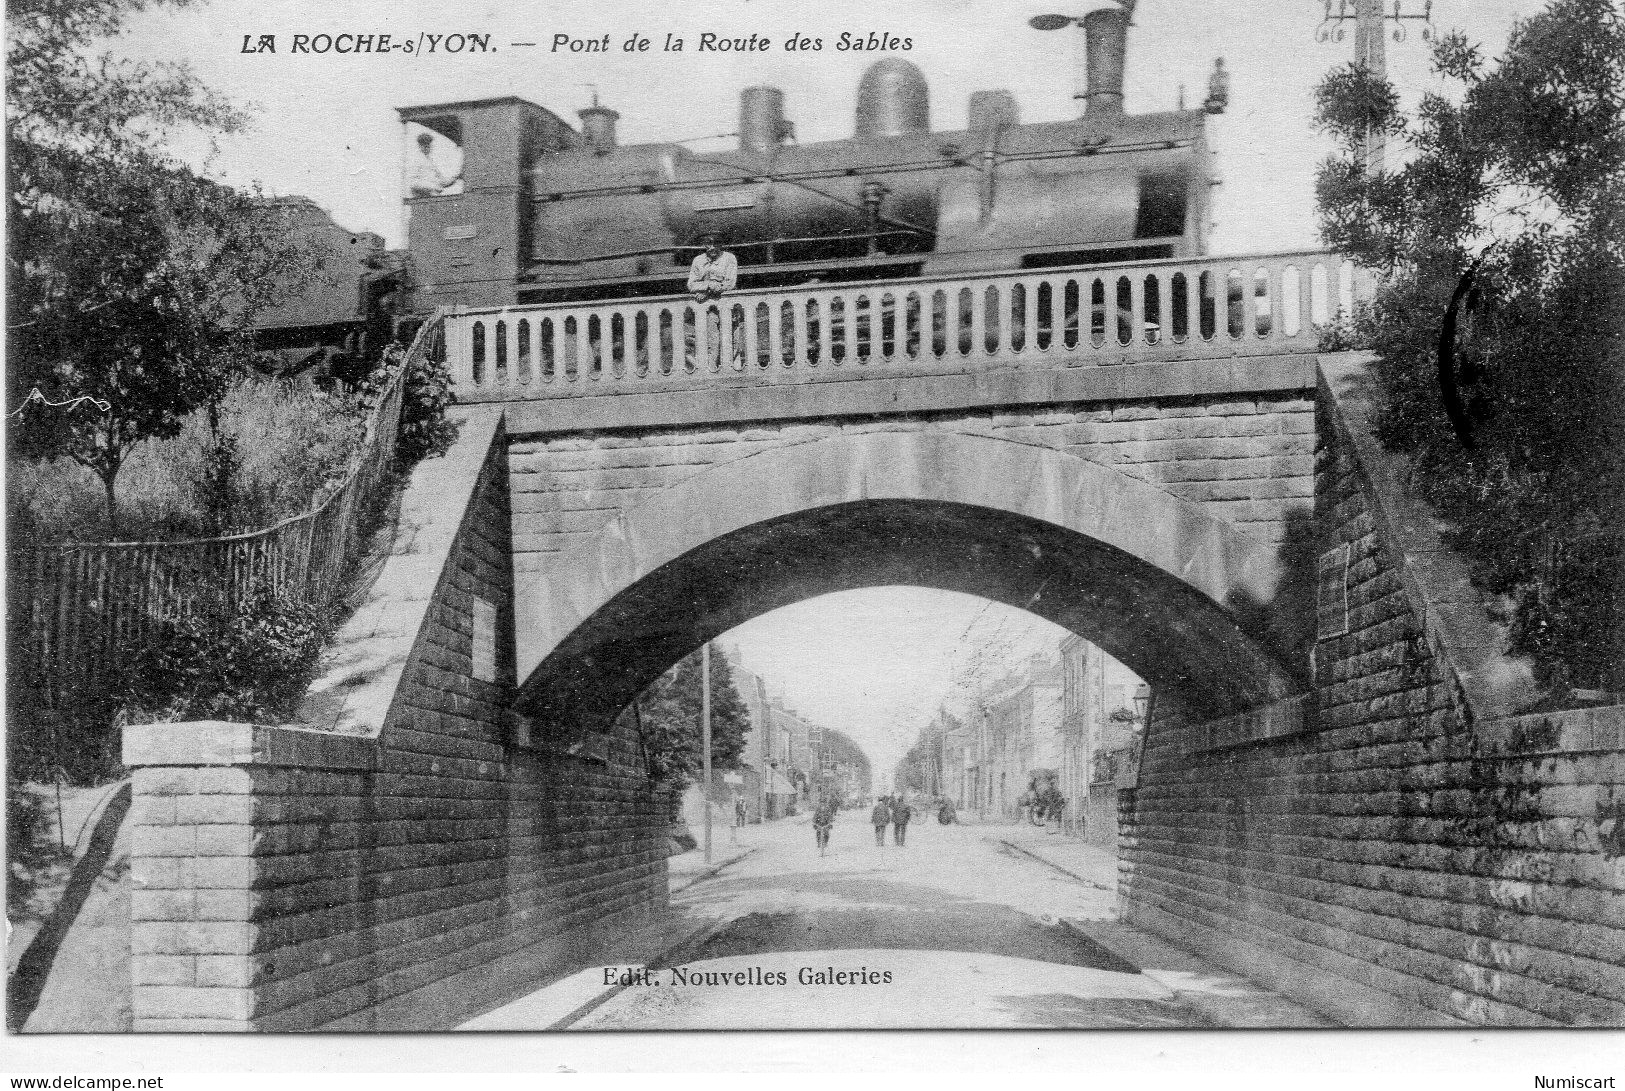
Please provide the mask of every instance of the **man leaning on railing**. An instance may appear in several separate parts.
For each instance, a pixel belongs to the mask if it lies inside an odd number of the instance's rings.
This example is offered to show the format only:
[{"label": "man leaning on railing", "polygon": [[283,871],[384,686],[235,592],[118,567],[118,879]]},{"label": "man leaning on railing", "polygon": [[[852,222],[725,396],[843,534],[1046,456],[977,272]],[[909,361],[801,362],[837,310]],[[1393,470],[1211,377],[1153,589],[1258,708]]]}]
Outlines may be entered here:
[{"label": "man leaning on railing", "polygon": [[[697,303],[703,305],[720,299],[724,293],[734,290],[737,282],[737,259],[732,253],[722,250],[715,234],[705,234],[701,240],[706,249],[692,261],[686,287]],[[720,332],[721,318],[719,308],[713,305],[704,309],[709,348],[708,353],[709,362],[714,369],[720,363]],[[733,355],[736,359],[742,355],[742,347],[739,343],[743,323],[736,321],[730,324],[734,340]],[[695,357],[691,345],[689,353],[690,361]]]}]

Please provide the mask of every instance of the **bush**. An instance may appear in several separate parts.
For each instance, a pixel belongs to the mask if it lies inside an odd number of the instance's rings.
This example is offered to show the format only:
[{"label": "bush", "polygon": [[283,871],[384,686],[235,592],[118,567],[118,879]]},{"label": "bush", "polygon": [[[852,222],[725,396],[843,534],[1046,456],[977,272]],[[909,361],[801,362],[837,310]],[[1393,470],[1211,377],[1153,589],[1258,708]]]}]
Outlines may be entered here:
[{"label": "bush", "polygon": [[7,903],[8,917],[21,918],[32,910],[29,904],[41,877],[54,868],[62,866],[72,859],[49,834],[52,824],[45,798],[31,789],[14,770],[8,768],[6,782],[6,817]]},{"label": "bush", "polygon": [[[397,441],[396,456],[398,467],[406,471],[424,458],[444,454],[455,440],[458,425],[446,419],[446,408],[451,402],[451,377],[444,359],[433,359],[429,353],[421,353],[413,360],[404,378],[405,385]],[[404,355],[405,349],[395,344],[386,350],[383,368]]]},{"label": "bush", "polygon": [[[1433,68],[1452,94],[1429,93],[1406,115],[1378,76],[1340,68],[1317,89],[1317,119],[1341,150],[1322,164],[1316,186],[1325,242],[1382,275],[1379,290],[1352,320],[1322,334],[1322,351],[1358,347],[1371,349],[1377,437],[1411,462],[1413,487],[1440,520],[1442,540],[1466,559],[1474,586],[1505,612],[1511,654],[1529,656],[1551,703],[1572,701],[1571,690],[1625,690],[1625,416],[1618,412],[1625,385],[1625,195],[1619,168],[1625,139],[1618,89],[1625,84],[1625,14],[1607,0],[1550,0],[1540,12],[1515,24],[1501,58],[1490,62],[1458,31],[1433,40]],[[1363,150],[1369,124],[1395,135],[1405,148],[1388,172],[1367,171]],[[1448,308],[1456,320],[1440,359]]]},{"label": "bush", "polygon": [[281,722],[293,717],[315,671],[320,651],[332,627],[330,612],[260,586],[233,608],[217,601],[187,613],[170,613],[133,659],[125,678],[126,715],[144,715],[150,719],[221,719],[257,722]]}]

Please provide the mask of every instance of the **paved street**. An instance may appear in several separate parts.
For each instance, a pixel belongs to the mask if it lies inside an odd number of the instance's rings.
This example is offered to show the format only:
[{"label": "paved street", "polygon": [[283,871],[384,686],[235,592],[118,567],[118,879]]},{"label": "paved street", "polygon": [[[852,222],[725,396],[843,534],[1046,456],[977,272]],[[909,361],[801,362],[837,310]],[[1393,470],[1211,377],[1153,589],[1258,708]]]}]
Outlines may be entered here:
[{"label": "paved street", "polygon": [[[819,856],[806,818],[746,828],[732,846],[727,830],[717,830],[715,860],[749,851],[714,874],[686,859],[674,869],[672,908],[705,930],[699,942],[625,988],[606,987],[602,968],[585,971],[467,1024],[466,1029],[593,1029],[1039,1027],[1106,1028],[1319,1025],[1308,1013],[1114,922],[1113,861],[1101,852],[1032,828],[1001,824],[942,827],[933,820],[911,824],[906,846],[877,848],[865,814],[849,810],[838,818],[827,857]],[[1058,867],[1036,857],[1060,858]]]}]

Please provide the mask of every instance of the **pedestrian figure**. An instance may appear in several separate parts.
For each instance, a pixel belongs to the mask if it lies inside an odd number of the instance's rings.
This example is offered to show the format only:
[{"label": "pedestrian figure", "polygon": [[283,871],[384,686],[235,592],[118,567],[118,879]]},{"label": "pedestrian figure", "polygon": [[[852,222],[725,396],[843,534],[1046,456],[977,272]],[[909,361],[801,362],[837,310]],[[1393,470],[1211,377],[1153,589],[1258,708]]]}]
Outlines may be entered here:
[{"label": "pedestrian figure", "polygon": [[816,842],[820,856],[825,856],[835,815],[835,808],[832,802],[826,799],[820,803],[814,813],[813,820]]},{"label": "pedestrian figure", "polygon": [[891,823],[891,811],[884,797],[879,797],[876,802],[871,813],[871,822],[874,829],[875,839],[877,847],[883,847],[885,843],[885,837],[886,827]]},{"label": "pedestrian figure", "polygon": [[893,826],[894,844],[899,847],[905,845],[906,830],[913,811],[903,797],[898,795],[890,807]]},{"label": "pedestrian figure", "polygon": [[[701,304],[708,342],[708,361],[714,368],[720,365],[720,341],[721,315],[718,306],[705,306],[721,298],[724,293],[735,289],[737,281],[737,258],[731,253],[721,249],[714,234],[705,234],[701,240],[705,247],[704,251],[692,261],[686,287],[697,303]],[[734,337],[734,355],[739,354],[740,323],[729,323]],[[687,352],[690,360],[694,357],[693,347],[691,343]]]},{"label": "pedestrian figure", "polygon": [[746,808],[742,799],[736,799],[735,806],[735,826],[742,829],[746,824]]}]

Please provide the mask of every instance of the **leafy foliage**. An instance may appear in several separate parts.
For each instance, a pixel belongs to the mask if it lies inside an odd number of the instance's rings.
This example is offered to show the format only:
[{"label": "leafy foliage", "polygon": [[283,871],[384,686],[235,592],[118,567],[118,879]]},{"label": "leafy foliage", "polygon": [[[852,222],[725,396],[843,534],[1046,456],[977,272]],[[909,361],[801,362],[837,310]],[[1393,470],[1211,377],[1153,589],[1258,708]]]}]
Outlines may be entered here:
[{"label": "leafy foliage", "polygon": [[[696,652],[683,659],[641,694],[635,702],[634,722],[642,736],[650,780],[680,793],[702,768],[701,737],[701,654]],[[725,656],[712,655],[710,685],[712,708],[712,764],[718,768],[734,768],[743,752],[749,727],[749,715],[735,685]]]},{"label": "leafy foliage", "polygon": [[[1625,542],[1625,212],[1625,16],[1608,0],[1553,0],[1543,12],[1514,26],[1504,57],[1491,64],[1458,32],[1434,43],[1433,68],[1458,86],[1460,95],[1426,94],[1410,118],[1382,112],[1388,99],[1365,72],[1338,69],[1318,88],[1318,119],[1342,149],[1320,167],[1316,188],[1325,242],[1385,274],[1379,293],[1348,326],[1331,332],[1327,347],[1375,350],[1379,437],[1415,466],[1414,485],[1450,526],[1445,540],[1469,559],[1475,584],[1506,604],[1514,653],[1534,656],[1542,682],[1560,693],[1566,685],[1625,689]],[[1366,173],[1360,152],[1366,125],[1375,121],[1406,144],[1402,167],[1388,174]],[[1455,372],[1441,375],[1437,356],[1445,310],[1459,293]],[[1440,382],[1449,381],[1462,392],[1465,444],[1451,426]]]},{"label": "leafy foliage", "polygon": [[[425,458],[444,454],[456,439],[457,425],[446,419],[446,408],[451,402],[451,377],[445,359],[434,359],[430,353],[420,353],[411,363],[406,374],[396,452],[397,462],[405,470]],[[405,353],[399,346],[393,346],[389,352]]]},{"label": "leafy foliage", "polygon": [[138,652],[126,673],[126,705],[178,719],[223,719],[254,722],[278,722],[293,717],[305,692],[332,622],[326,610],[289,598],[261,585],[234,607],[215,601],[184,613],[177,611],[165,616],[156,634]]},{"label": "leafy foliage", "polygon": [[15,920],[24,918],[32,909],[30,904],[41,878],[71,862],[71,857],[49,833],[53,823],[44,797],[31,789],[17,773],[14,766],[8,765],[6,781],[6,852],[7,870],[6,897],[8,916]]},{"label": "leafy foliage", "polygon": [[8,55],[8,404],[22,410],[9,434],[13,452],[30,457],[68,456],[95,472],[103,484],[108,516],[118,533],[114,483],[132,447],[147,439],[175,436],[188,412],[217,397],[248,348],[243,328],[257,309],[275,302],[296,283],[310,256],[277,207],[195,175],[164,156],[160,139],[174,125],[229,132],[244,125],[245,115],[202,86],[184,66],[136,64],[93,51],[98,39],[117,32],[130,15],[151,5],[142,0],[25,0],[12,9]]},{"label": "leafy foliage", "polygon": [[[124,536],[140,540],[182,540],[270,525],[307,512],[345,472],[363,434],[367,402],[260,377],[235,379],[219,400],[186,416],[174,438],[150,440],[133,449],[120,474],[120,523]],[[8,475],[9,529],[14,544],[103,540],[110,536],[101,489],[93,473],[71,458],[14,462]]]}]

